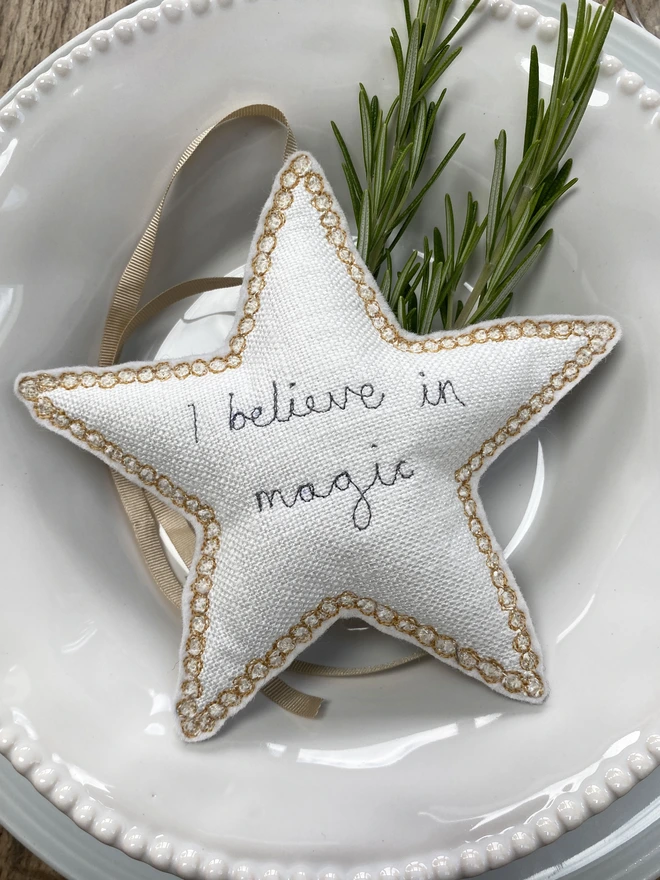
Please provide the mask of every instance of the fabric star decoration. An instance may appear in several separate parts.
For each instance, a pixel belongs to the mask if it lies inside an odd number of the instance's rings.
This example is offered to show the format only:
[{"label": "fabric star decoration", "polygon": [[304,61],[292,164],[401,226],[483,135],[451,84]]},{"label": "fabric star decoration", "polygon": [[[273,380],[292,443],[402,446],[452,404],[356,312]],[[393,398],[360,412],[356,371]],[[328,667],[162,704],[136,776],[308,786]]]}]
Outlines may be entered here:
[{"label": "fabric star decoration", "polygon": [[353,245],[344,216],[318,163],[306,153],[297,153],[282,169],[261,215],[250,252],[233,332],[221,349],[204,357],[97,368],[68,368],[19,376],[16,390],[39,422],[89,451],[185,515],[194,528],[198,546],[183,593],[183,632],[176,710],[185,741],[206,740],[339,617],[361,617],[380,630],[407,641],[504,696],[539,704],[548,692],[539,645],[526,604],[489,526],[478,493],[479,478],[500,453],[539,422],[617,343],[621,331],[612,319],[600,317],[509,318],[420,338],[401,330]]}]

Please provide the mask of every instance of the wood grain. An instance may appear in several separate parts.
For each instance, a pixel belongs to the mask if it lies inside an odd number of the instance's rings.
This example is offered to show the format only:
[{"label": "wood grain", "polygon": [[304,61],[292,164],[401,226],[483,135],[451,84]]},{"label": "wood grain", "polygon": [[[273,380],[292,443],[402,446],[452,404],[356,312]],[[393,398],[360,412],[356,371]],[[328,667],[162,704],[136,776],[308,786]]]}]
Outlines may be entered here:
[{"label": "wood grain", "polygon": [[[40,61],[64,43],[97,21],[127,5],[126,0],[0,0],[0,95],[4,94],[9,88],[26,74]],[[59,875],[33,855],[0,827],[0,880],[58,880]],[[617,10],[628,18],[624,0],[617,0]],[[655,0],[642,0],[641,6]]]},{"label": "wood grain", "polygon": [[59,880],[60,875],[47,866],[12,837],[7,832],[0,828],[0,880]]},{"label": "wood grain", "polygon": [[41,60],[70,39],[94,23],[126,5],[126,0],[26,0],[0,0],[0,72],[0,94],[4,94],[8,88],[26,74]]}]

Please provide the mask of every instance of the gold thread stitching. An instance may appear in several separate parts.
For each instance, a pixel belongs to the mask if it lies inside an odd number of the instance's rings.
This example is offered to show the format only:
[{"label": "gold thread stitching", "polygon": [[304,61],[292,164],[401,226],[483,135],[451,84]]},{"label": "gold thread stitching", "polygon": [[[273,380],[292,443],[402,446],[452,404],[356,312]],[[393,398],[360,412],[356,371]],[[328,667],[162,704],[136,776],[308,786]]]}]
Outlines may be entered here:
[{"label": "gold thread stitching", "polygon": [[[381,625],[393,627],[466,671],[476,671],[488,684],[499,684],[510,693],[523,693],[532,698],[542,698],[545,686],[536,671],[539,659],[532,649],[525,617],[480,519],[471,492],[471,478],[509,437],[517,435],[527,421],[553,401],[555,391],[574,381],[595,356],[603,354],[616,331],[609,322],[559,321],[513,321],[443,337],[421,337],[410,341],[385,318],[376,300],[376,290],[365,283],[364,272],[346,244],[346,233],[320,175],[310,170],[312,161],[303,153],[280,174],[280,187],[266,216],[251,264],[252,274],[237,331],[228,342],[228,355],[175,364],[162,362],[152,366],[54,376],[44,373],[22,379],[18,390],[33,406],[37,415],[90,446],[193,515],[203,527],[205,536],[195,578],[191,584],[190,621],[183,667],[189,677],[182,681],[177,709],[184,737],[192,738],[215,729],[219,721],[254,691],[255,683],[283,664],[287,653],[311,638],[312,620],[318,625],[339,615],[339,607],[353,607],[365,617],[373,616]],[[458,495],[479,550],[484,553],[501,609],[509,613],[508,626],[514,631],[513,648],[519,654],[521,670],[506,670],[493,658],[483,658],[471,648],[459,646],[452,637],[441,635],[436,630],[371,599],[348,593],[322,600],[315,610],[306,613],[287,635],[275,641],[265,657],[252,660],[234,683],[201,709],[196,705],[202,690],[200,680],[208,625],[209,593],[219,545],[220,528],[214,510],[180,488],[149,465],[141,463],[77,419],[72,419],[42,394],[59,387],[69,391],[81,386],[111,389],[118,384],[183,379],[240,367],[248,336],[254,325],[277,237],[294,198],[292,192],[302,179],[328,238],[355,285],[371,323],[385,341],[411,353],[446,351],[475,344],[510,341],[522,338],[566,338],[573,335],[585,337],[585,346],[536,394],[457,471]]]},{"label": "gold thread stitching", "polygon": [[[182,681],[181,694],[187,698],[194,694],[199,698],[202,690],[200,678],[203,667],[203,658],[205,647],[205,633],[210,624],[208,613],[210,591],[220,545],[220,527],[213,509],[196,496],[186,492],[150,465],[139,461],[135,456],[125,453],[118,445],[111,442],[98,430],[92,429],[80,418],[73,418],[65,411],[56,407],[48,396],[42,394],[31,404],[38,418],[49,421],[57,429],[68,432],[76,439],[102,455],[115,465],[120,464],[129,475],[136,477],[147,486],[155,489],[164,497],[194,517],[203,529],[204,537],[194,579],[191,583],[191,597],[189,605],[190,621],[183,666],[189,677]],[[184,720],[184,714],[179,712],[180,719]]]},{"label": "gold thread stitching", "polygon": [[[479,551],[485,555],[492,582],[497,592],[498,602],[502,610],[509,613],[509,625],[516,633],[511,646],[518,653],[520,667],[526,675],[538,666],[539,658],[531,649],[531,640],[527,628],[526,615],[517,607],[517,597],[502,566],[499,554],[493,550],[490,538],[477,513],[477,505],[472,496],[471,484],[473,475],[479,472],[490,457],[512,437],[517,436],[529,420],[552,404],[556,392],[561,391],[565,385],[575,382],[583,369],[589,366],[594,356],[606,352],[607,344],[616,334],[614,326],[608,322],[573,322],[582,331],[577,335],[584,335],[587,344],[576,352],[575,359],[566,361],[561,371],[553,374],[547,383],[524,404],[507,420],[506,424],[487,440],[482,445],[454,475],[458,484],[457,493]],[[531,696],[543,696],[543,690],[538,694],[527,694]]]},{"label": "gold thread stitching", "polygon": [[382,626],[394,628],[428,650],[465,671],[478,673],[485,682],[492,685],[499,685],[513,695],[535,689],[543,693],[541,679],[533,670],[527,673],[505,669],[495,658],[483,657],[473,649],[460,646],[454,638],[440,633],[433,626],[420,624],[413,616],[399,614],[390,607],[367,597],[359,597],[353,593],[345,591],[339,595],[322,599],[316,607],[302,615],[299,622],[290,627],[287,633],[275,640],[263,657],[256,658],[246,665],[244,673],[236,677],[232,687],[223,690],[201,710],[196,711],[194,700],[177,703],[177,710],[187,719],[190,736],[213,732],[218,721],[224,718],[255,690],[256,684],[283,666],[287,656],[299,647],[311,641],[314,630],[337,618],[342,610],[348,610],[373,619]]}]

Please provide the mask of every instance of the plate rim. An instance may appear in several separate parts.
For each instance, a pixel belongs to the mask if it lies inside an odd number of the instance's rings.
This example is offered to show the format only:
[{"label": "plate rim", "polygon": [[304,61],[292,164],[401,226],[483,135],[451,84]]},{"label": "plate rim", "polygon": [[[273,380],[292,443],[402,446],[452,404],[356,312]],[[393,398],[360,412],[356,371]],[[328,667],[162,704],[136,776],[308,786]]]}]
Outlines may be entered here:
[{"label": "plate rim", "polygon": [[[38,103],[39,84],[37,80],[45,73],[52,73],[48,91],[56,86],[59,77],[63,75],[77,62],[85,60],[96,51],[105,52],[109,47],[109,40],[114,39],[131,42],[132,37],[126,29],[126,23],[137,18],[140,12],[147,10],[159,10],[169,22],[174,22],[188,10],[193,14],[203,14],[210,6],[209,0],[162,0],[158,4],[148,0],[135,0],[132,3],[93,25],[55,51],[19,80],[0,101],[0,140],[6,132],[13,133],[38,107],[28,110],[36,101],[21,100],[23,92],[32,92]],[[660,107],[660,93],[646,86],[642,77],[626,69],[617,57],[609,55],[611,69],[605,72],[618,78],[614,81],[620,91],[632,97],[637,95],[639,108],[648,110]],[[39,765],[38,753],[31,749],[27,738],[20,738],[18,728],[11,725],[0,729],[0,753],[9,757],[14,768],[24,774],[32,773]],[[644,49],[639,53],[652,64],[659,65],[660,47],[655,38],[617,14],[616,20],[617,28],[622,28]],[[522,17],[516,20],[520,27],[528,27],[544,17],[538,10],[529,6],[520,6],[510,0],[485,0],[484,4],[495,18],[505,18],[523,9],[527,18],[525,24],[521,23]],[[116,853],[124,858],[120,841],[98,827],[95,836],[88,831],[90,823],[70,815],[81,832],[92,838],[97,837],[116,847]],[[3,806],[4,798],[0,798],[0,821],[8,827],[16,837],[23,840],[41,855],[40,847],[31,844],[35,837],[22,833],[9,818],[10,814]],[[211,852],[210,857],[212,867],[207,859],[199,868],[199,872],[188,876],[216,877],[221,875],[213,872],[221,869],[221,859]],[[660,758],[660,736],[654,734],[646,743],[653,767]],[[454,876],[474,875],[475,865],[470,865],[467,859],[463,858],[474,845],[469,844],[459,860],[463,866]],[[617,769],[633,778],[632,786],[650,770],[634,772],[621,755],[623,767]],[[644,863],[652,873],[639,874],[639,880],[651,880],[656,871],[647,864],[654,852],[649,852],[649,858],[637,861],[640,870],[644,870]],[[415,870],[419,863],[412,860],[405,873],[410,875],[412,880],[421,880],[421,874]],[[2,775],[6,769],[19,784],[27,780],[20,780],[19,774],[13,772],[9,761],[2,761]],[[89,44],[89,53],[85,59],[72,55],[74,50]],[[53,862],[57,868],[72,877],[84,876],[69,873],[65,863],[60,858]],[[141,859],[148,858],[148,850],[152,840],[148,840],[141,854],[132,853],[133,857]],[[557,816],[558,838],[570,827]],[[520,856],[539,848],[543,843],[535,838],[533,847],[520,851]],[[538,0],[537,6],[553,9],[553,0]],[[621,35],[620,40],[610,40],[615,45],[620,45],[627,52],[629,48]],[[76,805],[75,801],[59,808],[64,812],[72,812]],[[621,792],[609,785],[609,793],[614,800]],[[67,58],[68,67],[60,67],[64,74],[58,72],[57,63]],[[577,824],[581,825],[590,815],[588,810],[583,813]],[[101,33],[113,29],[112,33],[106,35],[105,41],[97,39]],[[520,857],[514,848],[509,859],[514,860]],[[520,828],[510,829],[510,837],[521,832]],[[656,127],[660,129],[660,113],[655,117]],[[556,812],[556,805],[546,809],[546,813]],[[143,864],[150,876],[155,869]],[[547,41],[555,39],[549,27]],[[89,878],[89,865],[85,863],[85,877]],[[546,871],[534,875],[539,880],[546,875]],[[144,23],[149,19],[143,19],[136,22],[147,29]],[[47,797],[41,797],[43,805],[48,806]],[[35,788],[29,792],[35,796],[40,792]],[[611,876],[612,880],[624,874],[620,872]],[[608,793],[608,785],[604,779],[603,788]],[[488,860],[483,859],[485,865],[483,869],[488,870]],[[442,869],[442,865],[434,865],[434,870]],[[36,821],[32,830],[40,828]],[[58,839],[51,836],[50,843]],[[552,877],[561,876],[553,872]],[[44,858],[48,861],[46,849]],[[631,876],[626,869],[626,877]],[[583,795],[584,784],[580,790]],[[653,748],[649,745],[653,739]]]},{"label": "plate rim", "polygon": [[99,31],[108,29],[123,20],[133,17],[139,12],[147,8],[159,8],[162,4],[163,0],[154,3],[153,0],[133,0],[128,5],[94,23],[70,39],[52,52],[26,73],[0,97],[0,110],[5,108],[7,104],[11,103],[19,92],[33,83],[38,76],[51,69],[56,61],[70,53],[76,47],[83,44]]}]

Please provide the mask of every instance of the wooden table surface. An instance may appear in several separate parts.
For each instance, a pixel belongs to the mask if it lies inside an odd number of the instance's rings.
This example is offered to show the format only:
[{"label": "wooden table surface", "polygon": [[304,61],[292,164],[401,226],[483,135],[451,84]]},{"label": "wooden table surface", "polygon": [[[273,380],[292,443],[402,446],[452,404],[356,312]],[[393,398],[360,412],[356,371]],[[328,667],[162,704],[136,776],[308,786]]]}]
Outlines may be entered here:
[{"label": "wooden table surface", "polygon": [[[33,68],[37,63],[75,35],[106,16],[127,5],[126,0],[0,0],[0,95],[4,94],[10,87]],[[0,827],[0,880],[58,880],[59,875],[34,856]],[[617,10],[627,16],[624,0],[617,0]]]}]

